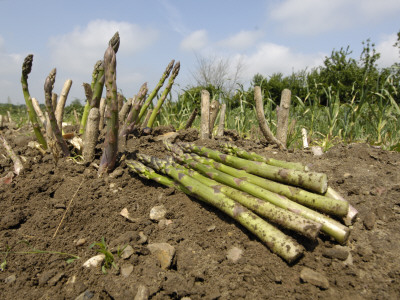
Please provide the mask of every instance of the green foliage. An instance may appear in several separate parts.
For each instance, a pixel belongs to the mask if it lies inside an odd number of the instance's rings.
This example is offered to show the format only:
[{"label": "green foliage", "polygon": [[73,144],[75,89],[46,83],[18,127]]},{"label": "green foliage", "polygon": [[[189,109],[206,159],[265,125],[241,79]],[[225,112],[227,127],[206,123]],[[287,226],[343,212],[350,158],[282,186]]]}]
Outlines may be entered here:
[{"label": "green foliage", "polygon": [[115,263],[114,257],[110,250],[109,250],[107,245],[104,239],[104,237],[103,236],[100,242],[96,242],[90,245],[89,248],[92,248],[96,246],[99,248],[94,250],[98,251],[97,252],[105,255],[104,264],[103,262],[102,269],[101,267],[103,273],[106,274],[107,273],[107,269],[109,269],[112,267],[113,267],[117,270],[119,269]]}]

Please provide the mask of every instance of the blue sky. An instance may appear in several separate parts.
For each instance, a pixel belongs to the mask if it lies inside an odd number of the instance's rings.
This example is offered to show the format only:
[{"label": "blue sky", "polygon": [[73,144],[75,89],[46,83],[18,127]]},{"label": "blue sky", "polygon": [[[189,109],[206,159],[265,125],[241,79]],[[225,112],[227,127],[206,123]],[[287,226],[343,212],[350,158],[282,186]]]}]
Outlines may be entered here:
[{"label": "blue sky", "polygon": [[195,83],[192,75],[197,68],[196,57],[214,58],[227,60],[234,71],[239,62],[243,68],[240,74],[240,82],[246,85],[257,72],[267,76],[277,72],[289,74],[293,71],[320,66],[325,56],[329,56],[332,50],[350,45],[356,59],[362,51],[361,42],[369,38],[374,42],[381,55],[379,66],[384,67],[400,61],[398,50],[392,46],[400,29],[400,0],[394,0],[240,0],[198,0],[96,1],[0,0],[0,102],[7,102],[8,98],[16,105],[24,102],[20,83],[21,67],[26,54],[34,54],[33,70],[29,77],[30,94],[43,103],[43,82],[53,66],[58,69],[54,92],[59,93],[65,80],[72,79],[73,83],[69,97],[69,102],[76,98],[84,99],[82,82],[90,82],[94,63],[103,57],[108,41],[116,31],[120,31],[121,43],[117,58],[117,85],[126,97],[133,97],[143,82],[148,82],[149,89],[153,89],[169,61],[173,59],[181,61],[181,70],[175,86],[175,94],[185,87]]}]

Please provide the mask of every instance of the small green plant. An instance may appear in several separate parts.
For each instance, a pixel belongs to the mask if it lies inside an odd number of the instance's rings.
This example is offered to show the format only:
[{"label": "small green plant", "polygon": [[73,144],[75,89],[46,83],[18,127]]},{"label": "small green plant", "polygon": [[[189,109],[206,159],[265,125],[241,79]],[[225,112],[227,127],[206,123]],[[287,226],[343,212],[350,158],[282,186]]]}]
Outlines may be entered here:
[{"label": "small green plant", "polygon": [[[80,257],[72,254],[63,252],[55,251],[51,251],[41,250],[35,249],[32,247],[30,245],[29,241],[23,240],[18,242],[13,246],[11,247],[8,245],[5,246],[5,251],[1,251],[0,253],[5,255],[0,265],[0,271],[4,271],[7,267],[7,258],[11,253],[14,254],[55,254],[69,257],[66,261],[68,264],[73,262],[78,259],[80,259]],[[11,250],[21,243],[24,243],[30,247],[32,248],[31,249],[30,251],[13,251]]]},{"label": "small green plant", "polygon": [[116,250],[117,256],[120,258],[121,257],[123,252],[128,245],[124,245],[123,247],[118,246],[117,248],[117,252]]},{"label": "small green plant", "polygon": [[104,237],[103,236],[100,242],[96,242],[90,245],[89,248],[93,249],[96,245],[99,249],[94,249],[99,253],[104,254],[105,256],[104,262],[101,269],[104,274],[108,273],[107,272],[107,269],[109,269],[113,267],[117,270],[119,269],[115,263],[115,261],[114,256],[109,249],[104,239]]}]

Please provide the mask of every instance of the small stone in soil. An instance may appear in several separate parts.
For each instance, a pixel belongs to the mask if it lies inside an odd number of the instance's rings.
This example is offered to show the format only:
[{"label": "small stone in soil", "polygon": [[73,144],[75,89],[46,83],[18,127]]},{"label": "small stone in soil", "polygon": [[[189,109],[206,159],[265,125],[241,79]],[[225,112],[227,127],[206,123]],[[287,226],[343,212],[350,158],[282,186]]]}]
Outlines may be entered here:
[{"label": "small stone in soil", "polygon": [[131,264],[126,264],[121,266],[120,272],[123,277],[128,277],[132,272],[134,268],[135,267]]},{"label": "small stone in soil", "polygon": [[233,247],[229,249],[227,253],[227,259],[233,262],[233,263],[237,263],[240,259],[242,257],[243,251],[243,250],[237,247]]},{"label": "small stone in soil", "polygon": [[170,268],[175,255],[175,251],[176,251],[174,247],[167,243],[152,243],[154,244],[149,244],[147,247],[153,255],[155,255],[159,261],[162,269],[168,269]]},{"label": "small stone in soil", "polygon": [[86,300],[90,299],[94,297],[94,293],[89,290],[86,290],[86,291],[82,293],[74,299],[77,300]]},{"label": "small stone in soil", "polygon": [[300,275],[300,277],[303,282],[307,282],[321,288],[322,289],[328,289],[329,287],[329,283],[326,277],[322,275],[322,274],[311,269],[306,267],[305,267],[301,270]]},{"label": "small stone in soil", "polygon": [[126,259],[130,258],[134,252],[133,248],[131,247],[133,246],[127,245],[124,249],[121,254],[121,258]]},{"label": "small stone in soil", "polygon": [[368,212],[364,218],[363,223],[365,227],[367,230],[371,230],[373,229],[375,224],[376,218],[375,214],[373,212]]},{"label": "small stone in soil", "polygon": [[165,218],[167,211],[164,205],[154,206],[150,211],[150,219],[154,221],[159,221]]},{"label": "small stone in soil", "polygon": [[207,227],[207,231],[210,232],[214,231],[216,228],[216,226],[215,225],[211,225]]},{"label": "small stone in soil", "polygon": [[101,254],[94,256],[87,260],[83,265],[83,267],[87,267],[88,268],[92,267],[96,267],[105,259],[105,255],[104,254]]},{"label": "small stone in soil", "polygon": [[324,249],[322,255],[329,258],[335,258],[344,261],[348,258],[349,254],[349,251],[344,247],[337,245],[336,246],[332,248],[328,248]]},{"label": "small stone in soil", "polygon": [[147,236],[142,232],[144,231],[140,231],[139,234],[139,240],[136,242],[139,244],[143,244],[147,242]]},{"label": "small stone in soil", "polygon": [[81,238],[77,240],[75,244],[77,247],[84,245],[86,242],[87,241],[83,238]]},{"label": "small stone in soil", "polygon": [[134,299],[135,300],[147,300],[149,297],[149,291],[147,287],[141,284],[138,286],[138,290],[136,295]]},{"label": "small stone in soil", "polygon": [[7,284],[8,284],[12,283],[16,281],[16,275],[14,274],[11,275],[5,278],[4,282]]}]

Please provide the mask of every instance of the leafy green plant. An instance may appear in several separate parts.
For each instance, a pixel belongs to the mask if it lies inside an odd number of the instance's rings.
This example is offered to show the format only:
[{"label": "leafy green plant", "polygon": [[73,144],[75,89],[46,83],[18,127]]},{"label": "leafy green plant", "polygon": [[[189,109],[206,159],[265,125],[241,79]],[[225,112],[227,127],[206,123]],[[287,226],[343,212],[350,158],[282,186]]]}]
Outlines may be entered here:
[{"label": "leafy green plant", "polygon": [[109,249],[105,241],[104,237],[102,237],[100,242],[95,242],[88,247],[91,249],[95,247],[95,246],[99,248],[95,249],[98,253],[104,254],[105,256],[104,262],[101,269],[104,274],[108,273],[107,272],[107,269],[111,269],[111,267],[114,267],[117,271],[118,269],[118,268],[115,262],[114,256]]}]

